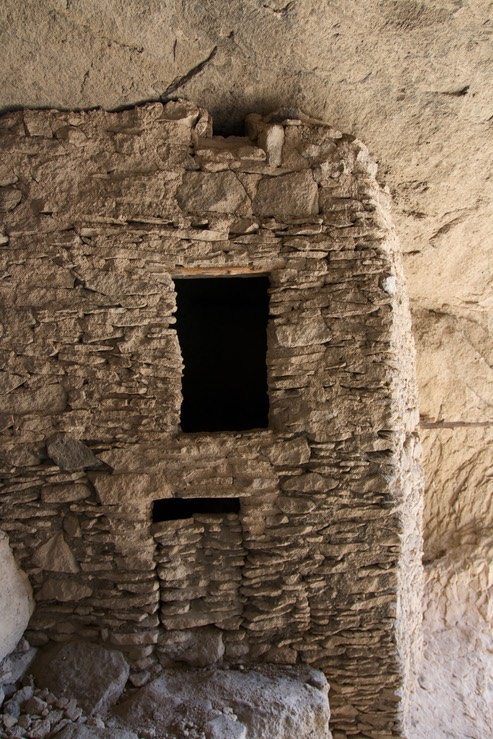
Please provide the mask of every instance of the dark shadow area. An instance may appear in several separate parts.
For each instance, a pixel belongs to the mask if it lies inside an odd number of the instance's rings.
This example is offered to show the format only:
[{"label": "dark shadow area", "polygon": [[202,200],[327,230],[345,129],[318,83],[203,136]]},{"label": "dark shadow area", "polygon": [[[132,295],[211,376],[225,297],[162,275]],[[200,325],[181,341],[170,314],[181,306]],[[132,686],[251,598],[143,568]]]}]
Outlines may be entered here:
[{"label": "dark shadow area", "polygon": [[173,498],[171,499],[162,499],[154,501],[152,512],[152,519],[154,523],[170,520],[177,520],[190,518],[197,514],[213,514],[222,515],[234,513],[239,515],[240,509],[240,502],[239,498],[195,498],[179,499]]},{"label": "dark shadow area", "polygon": [[213,123],[213,136],[220,136],[226,138],[231,136],[240,137],[245,137],[246,135],[244,121],[236,121],[238,122],[228,124],[224,121],[222,125]]},{"label": "dark shadow area", "polygon": [[236,277],[175,279],[177,298],[176,326],[184,363],[182,386],[183,400],[181,412],[181,427],[184,432],[236,431],[267,427],[269,406],[267,390],[267,368],[266,364],[268,305],[268,276],[255,277]]}]

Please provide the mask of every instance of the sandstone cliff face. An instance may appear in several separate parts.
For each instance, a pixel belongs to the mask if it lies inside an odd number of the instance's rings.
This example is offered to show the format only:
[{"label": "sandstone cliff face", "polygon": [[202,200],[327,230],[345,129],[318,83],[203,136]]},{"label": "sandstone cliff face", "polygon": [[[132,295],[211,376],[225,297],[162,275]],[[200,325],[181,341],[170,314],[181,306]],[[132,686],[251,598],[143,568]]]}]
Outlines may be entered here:
[{"label": "sandstone cliff face", "polygon": [[458,0],[332,0],[328,5],[312,0],[205,0],[196,3],[174,0],[105,1],[31,0],[25,3],[4,0],[0,9],[2,47],[0,105],[5,109],[17,106],[80,108],[99,106],[109,109],[145,100],[181,95],[211,110],[218,132],[236,133],[247,111],[267,112],[283,105],[301,108],[363,139],[380,165],[380,179],[390,185],[412,303],[417,344],[427,483],[425,555],[430,559],[456,547],[473,545],[492,522],[490,457],[492,412],[491,223],[492,212],[491,145],[493,67],[491,2]]},{"label": "sandstone cliff face", "polygon": [[492,522],[491,487],[484,450],[491,441],[492,400],[491,340],[491,247],[492,185],[491,104],[493,80],[491,3],[485,0],[471,4],[464,0],[408,1],[336,0],[325,6],[314,0],[205,0],[195,3],[153,0],[135,2],[83,0],[30,0],[26,3],[5,0],[0,9],[2,48],[0,105],[67,108],[114,107],[180,94],[210,109],[218,131],[236,132],[248,111],[268,112],[278,107],[299,107],[362,139],[380,164],[380,177],[390,185],[395,203],[394,214],[403,248],[417,336],[422,415],[430,426],[424,435],[430,500],[427,507],[428,557]]}]

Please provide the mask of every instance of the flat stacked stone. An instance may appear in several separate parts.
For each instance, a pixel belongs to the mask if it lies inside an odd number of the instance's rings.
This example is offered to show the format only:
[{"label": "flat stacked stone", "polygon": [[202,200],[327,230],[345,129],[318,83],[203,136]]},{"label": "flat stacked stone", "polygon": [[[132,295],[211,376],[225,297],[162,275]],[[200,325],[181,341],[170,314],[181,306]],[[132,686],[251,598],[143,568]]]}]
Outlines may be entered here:
[{"label": "flat stacked stone", "polygon": [[[330,680],[334,735],[400,736],[406,721],[405,686],[412,680],[419,622],[421,488],[413,355],[404,285],[386,197],[375,180],[376,169],[363,145],[316,120],[247,117],[248,137],[213,138],[209,114],[187,103],[170,101],[117,112],[16,111],[0,117],[2,160],[0,175],[3,212],[0,418],[4,433],[0,515],[20,565],[29,574],[37,603],[28,634],[33,644],[79,637],[119,646],[127,653],[137,685],[155,675],[159,660],[172,662],[204,627],[221,631],[224,662],[307,662],[323,669]],[[174,325],[176,304],[173,276],[269,274],[270,311],[267,359],[270,410],[268,430],[184,435],[179,429],[183,361]],[[240,498],[240,513],[152,524],[152,501],[175,497]],[[69,468],[50,443],[54,437],[73,450],[81,443],[88,449],[78,468]]]}]

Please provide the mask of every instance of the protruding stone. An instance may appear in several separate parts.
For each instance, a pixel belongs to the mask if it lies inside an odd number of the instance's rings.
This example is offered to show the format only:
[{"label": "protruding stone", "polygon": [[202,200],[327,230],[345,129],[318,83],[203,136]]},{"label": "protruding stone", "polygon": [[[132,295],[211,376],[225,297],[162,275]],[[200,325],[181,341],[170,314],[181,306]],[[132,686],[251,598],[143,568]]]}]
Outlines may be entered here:
[{"label": "protruding stone", "polygon": [[282,159],[282,154],[284,139],[284,127],[281,125],[272,125],[267,124],[259,131],[258,138],[258,145],[266,151],[267,157],[267,161],[270,166],[277,167],[281,165]]},{"label": "protruding stone", "polygon": [[172,497],[172,489],[166,477],[162,474],[151,475],[146,473],[128,473],[124,475],[90,475],[95,486],[100,502],[104,505],[130,504],[132,507],[147,506],[150,500]]},{"label": "protruding stone", "polygon": [[276,326],[276,335],[280,345],[286,347],[297,347],[323,343],[330,341],[331,337],[331,332],[327,327],[321,315],[317,315],[305,320],[299,320],[299,322],[280,325]]},{"label": "protruding stone", "polygon": [[89,447],[82,442],[66,434],[58,433],[53,435],[48,439],[46,444],[48,456],[64,471],[73,471],[87,469],[111,471],[111,468],[105,463],[98,459]]},{"label": "protruding stone", "polygon": [[79,572],[79,567],[72,551],[66,542],[62,533],[59,532],[47,541],[36,550],[33,556],[33,563],[45,570],[57,572],[74,573]]},{"label": "protruding stone", "polygon": [[73,580],[63,578],[59,579],[48,579],[37,594],[37,600],[54,600],[62,602],[77,602],[90,596],[93,592],[92,588]]},{"label": "protruding stone", "polygon": [[45,415],[50,415],[60,413],[64,411],[66,407],[67,399],[66,393],[62,386],[57,384],[51,384],[32,390],[22,387],[17,389],[15,393],[0,396],[0,413],[14,413],[18,415],[40,414]]},{"label": "protruding stone", "polygon": [[68,503],[83,500],[91,495],[91,490],[88,485],[81,483],[68,483],[70,484],[48,485],[44,486],[41,492],[41,498],[44,503]]}]

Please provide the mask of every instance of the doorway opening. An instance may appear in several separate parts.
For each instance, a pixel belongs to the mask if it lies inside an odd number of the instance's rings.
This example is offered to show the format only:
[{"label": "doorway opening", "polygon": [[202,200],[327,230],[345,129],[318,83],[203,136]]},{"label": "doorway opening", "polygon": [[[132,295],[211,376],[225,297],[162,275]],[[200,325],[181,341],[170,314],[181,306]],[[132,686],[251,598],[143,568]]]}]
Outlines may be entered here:
[{"label": "doorway opening", "polygon": [[269,306],[268,290],[269,280],[267,276],[252,276],[227,277],[174,278],[177,300],[176,326],[184,364],[182,387],[181,427],[184,432],[237,431],[268,427],[269,406],[267,387],[267,326]]}]

